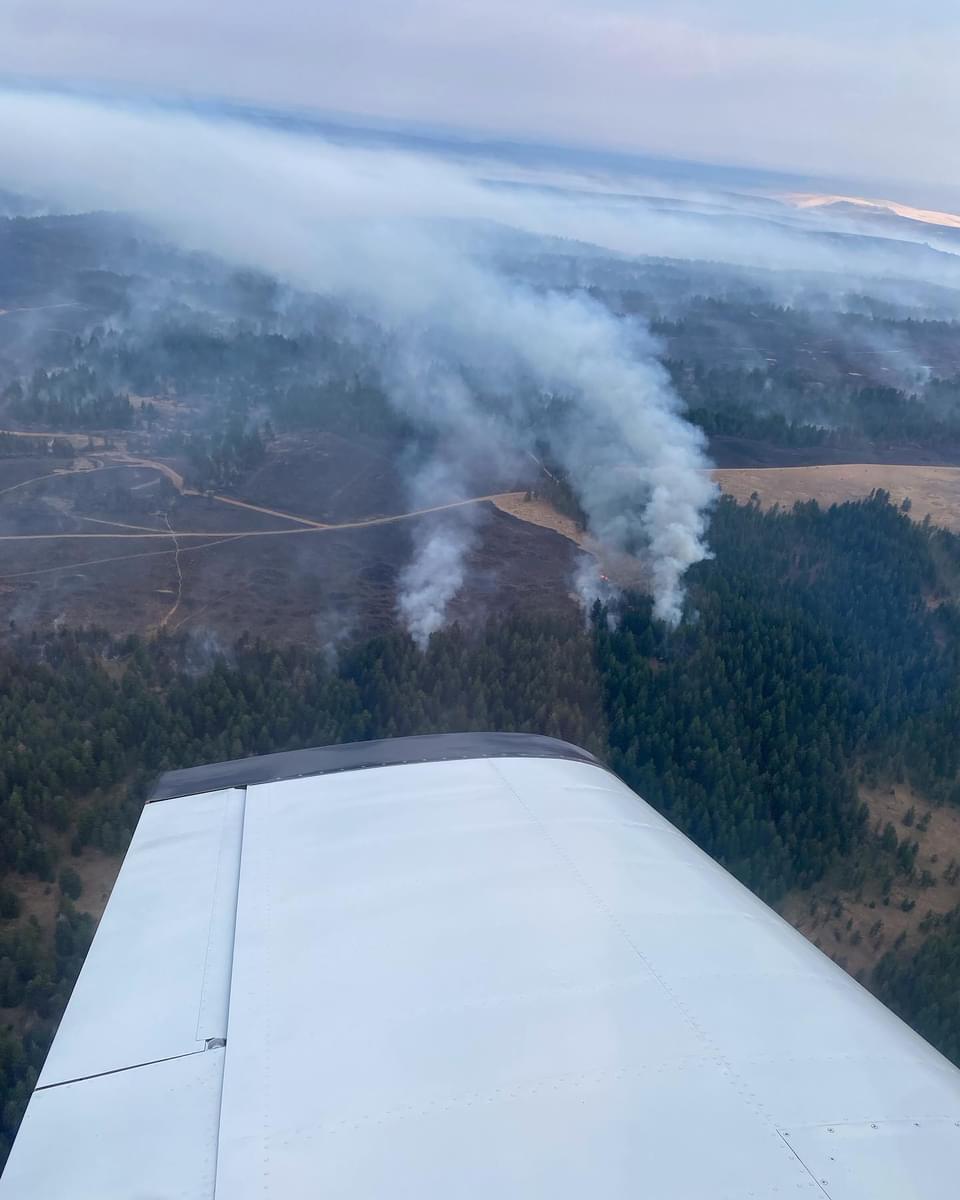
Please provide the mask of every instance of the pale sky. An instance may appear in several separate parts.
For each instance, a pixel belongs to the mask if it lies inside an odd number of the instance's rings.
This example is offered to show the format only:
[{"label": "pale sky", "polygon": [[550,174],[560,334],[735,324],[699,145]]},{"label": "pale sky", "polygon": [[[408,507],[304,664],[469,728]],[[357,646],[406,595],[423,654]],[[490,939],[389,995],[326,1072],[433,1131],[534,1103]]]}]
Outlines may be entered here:
[{"label": "pale sky", "polygon": [[233,99],[443,125],[491,134],[629,149],[673,157],[892,181],[906,198],[944,204],[960,185],[960,70],[960,4],[953,0],[916,4],[853,0],[507,0],[220,0],[6,0],[0,6],[0,76],[12,82],[111,85],[130,91]]}]

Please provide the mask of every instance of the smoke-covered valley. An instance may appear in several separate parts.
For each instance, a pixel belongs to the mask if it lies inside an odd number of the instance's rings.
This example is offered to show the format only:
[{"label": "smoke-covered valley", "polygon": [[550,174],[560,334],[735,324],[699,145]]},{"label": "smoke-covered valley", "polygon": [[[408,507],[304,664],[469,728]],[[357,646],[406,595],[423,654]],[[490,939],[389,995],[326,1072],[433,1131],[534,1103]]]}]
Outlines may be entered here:
[{"label": "smoke-covered valley", "polygon": [[[201,534],[248,567],[254,546],[275,557],[255,577],[225,569],[226,593],[253,597],[224,628],[251,623],[281,579],[317,627],[343,627],[345,612],[367,629],[387,620],[382,597],[365,609],[364,590],[391,592],[393,610],[420,645],[452,616],[480,615],[524,593],[535,607],[543,586],[588,608],[626,585],[651,592],[656,616],[673,627],[683,619],[686,571],[710,555],[708,526],[717,491],[709,467],[804,461],[960,461],[956,335],[960,290],[954,231],[868,210],[810,211],[759,190],[738,193],[607,172],[524,166],[446,147],[411,149],[207,113],[33,93],[4,93],[1,183],[20,214],[4,221],[0,377],[11,434],[64,432],[59,450],[82,469],[17,494],[10,533],[39,539],[13,548],[11,621],[90,618],[99,585],[132,560],[163,608],[172,553],[177,567],[176,614],[218,628],[226,594],[211,599],[210,577],[189,600],[182,587],[203,574]],[[377,547],[326,552],[246,523],[275,514],[293,530],[410,515],[409,523],[327,531],[327,545],[378,536]],[[124,537],[110,516],[132,503],[150,540],[176,528],[192,546],[83,542],[95,519]],[[40,536],[60,529],[62,565],[48,571]],[[80,454],[87,430],[114,447],[99,457]],[[524,494],[529,509],[485,499]],[[520,511],[528,530],[502,532]]]}]

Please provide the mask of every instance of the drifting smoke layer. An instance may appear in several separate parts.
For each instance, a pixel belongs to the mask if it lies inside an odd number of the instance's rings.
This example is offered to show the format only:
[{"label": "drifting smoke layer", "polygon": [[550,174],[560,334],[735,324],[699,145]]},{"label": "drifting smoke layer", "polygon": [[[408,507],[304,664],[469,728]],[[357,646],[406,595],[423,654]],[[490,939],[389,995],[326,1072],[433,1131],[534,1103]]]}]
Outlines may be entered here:
[{"label": "drifting smoke layer", "polygon": [[[436,439],[434,457],[410,472],[411,499],[436,503],[438,485],[452,501],[468,497],[476,479],[496,462],[504,472],[524,451],[543,441],[570,478],[596,537],[618,550],[640,551],[650,563],[656,615],[673,624],[681,618],[684,570],[705,556],[705,512],[714,497],[699,432],[683,420],[667,380],[643,335],[582,298],[533,292],[480,258],[469,222],[492,219],[530,230],[550,224],[544,201],[485,187],[454,166],[387,151],[362,150],[168,110],[122,109],[70,98],[10,93],[0,98],[0,185],[52,199],[64,207],[118,209],[134,214],[169,238],[336,298],[373,317],[388,334],[391,353],[381,368],[393,403]],[[475,535],[465,508],[415,532],[416,559],[403,574],[400,612],[420,642],[442,624],[448,603],[463,581],[466,555]]]}]

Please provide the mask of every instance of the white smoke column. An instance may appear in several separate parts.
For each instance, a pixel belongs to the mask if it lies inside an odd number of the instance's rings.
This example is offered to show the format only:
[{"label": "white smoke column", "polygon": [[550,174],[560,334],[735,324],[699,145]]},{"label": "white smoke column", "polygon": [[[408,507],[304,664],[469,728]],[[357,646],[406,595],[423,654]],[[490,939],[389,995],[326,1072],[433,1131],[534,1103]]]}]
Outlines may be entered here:
[{"label": "white smoke column", "polygon": [[[398,353],[385,375],[392,402],[439,437],[440,462],[461,498],[487,462],[509,460],[545,432],[553,454],[567,471],[596,536],[619,550],[639,550],[652,566],[655,613],[670,624],[681,619],[684,570],[705,556],[705,513],[715,494],[699,433],[684,420],[651,344],[629,340],[633,332],[598,306],[577,298],[537,293],[502,275],[493,263],[476,258],[478,243],[464,223],[492,219],[526,229],[564,228],[571,212],[553,213],[543,198],[489,189],[456,166],[389,151],[363,150],[169,110],[119,108],[76,98],[11,92],[0,96],[0,185],[53,199],[74,209],[109,208],[132,213],[172,240],[339,299],[380,322]],[[452,516],[417,538],[417,560],[404,577],[401,612],[420,640],[441,622],[462,578],[473,526]],[[544,393],[567,398],[567,417],[537,430],[538,406]],[[491,408],[461,381],[461,366],[499,401]],[[436,463],[411,480],[411,496],[422,494]]]},{"label": "white smoke column", "polygon": [[[446,455],[437,455],[412,471],[409,487],[411,502],[416,509],[447,502],[453,506],[420,518],[413,528],[414,558],[400,573],[397,609],[403,623],[419,647],[423,650],[431,636],[445,625],[450,604],[463,585],[466,575],[467,556],[477,540],[478,507],[473,504],[463,504],[463,477],[457,470],[458,456],[452,446]],[[469,428],[469,415],[464,413],[465,429]]]},{"label": "white smoke column", "polygon": [[435,517],[425,518],[414,531],[415,556],[401,574],[398,610],[406,627],[419,647],[423,650],[432,634],[445,626],[449,604],[463,585],[466,573],[466,556],[475,543],[477,535],[473,523],[461,515],[470,509],[449,510],[456,515],[440,514]]},{"label": "white smoke column", "polygon": [[[577,298],[543,295],[467,269],[461,278],[457,306],[434,319],[460,362],[465,362],[482,378],[520,399],[531,380],[544,390],[568,398],[566,417],[541,429],[555,457],[567,471],[588,517],[590,530],[598,540],[620,552],[640,552],[651,566],[655,615],[673,626],[681,619],[683,598],[682,577],[688,567],[708,556],[705,542],[706,514],[717,493],[705,458],[703,434],[684,420],[664,370],[653,358],[653,346],[598,306]],[[500,445],[511,446],[530,426],[529,398],[524,411],[513,413],[514,422],[500,426]],[[461,395],[461,421],[470,413],[479,422],[474,402]],[[498,428],[496,415],[486,412],[484,431]],[[476,445],[476,434],[466,443]]]},{"label": "white smoke column", "polygon": [[493,460],[507,465],[513,457],[494,418],[478,406],[460,377],[439,361],[417,330],[407,329],[404,337],[395,343],[383,368],[384,381],[395,404],[422,427],[432,430],[439,440],[431,458],[407,468],[410,507],[418,509],[444,504],[451,506],[420,519],[413,530],[414,559],[400,574],[397,608],[402,621],[420,648],[425,648],[430,636],[445,625],[448,607],[465,582],[467,556],[477,543],[480,511],[476,504],[466,503],[475,493],[472,477],[478,465]]}]

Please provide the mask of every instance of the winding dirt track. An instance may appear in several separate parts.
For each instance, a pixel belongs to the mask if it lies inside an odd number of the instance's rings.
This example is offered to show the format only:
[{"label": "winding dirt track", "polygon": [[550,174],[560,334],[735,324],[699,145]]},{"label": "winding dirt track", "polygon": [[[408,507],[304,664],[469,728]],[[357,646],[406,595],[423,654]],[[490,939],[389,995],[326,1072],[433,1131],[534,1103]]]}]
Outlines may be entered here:
[{"label": "winding dirt track", "polygon": [[[173,540],[173,546],[169,549],[110,556],[27,571],[0,575],[0,579],[15,579],[152,556],[175,554],[178,565],[181,554],[251,537],[273,537],[354,530],[396,523],[440,512],[485,502],[515,503],[524,493],[498,493],[473,497],[400,513],[340,523],[324,523],[292,513],[217,494],[204,493],[187,487],[182,476],[167,464],[130,455],[123,451],[99,453],[93,460],[97,465],[68,468],[27,479],[0,491],[0,496],[39,481],[70,475],[127,468],[155,470],[170,481],[181,496],[200,496],[241,509],[291,522],[292,526],[271,529],[228,532],[222,530],[184,531],[172,529],[166,516],[167,530],[161,530],[151,527],[79,515],[76,519],[111,527],[111,532],[66,532],[15,534],[0,534],[0,541],[60,541],[71,540],[116,541]],[[163,623],[176,613],[179,596]],[[182,542],[199,540],[199,544],[184,546]]]},{"label": "winding dirt track", "polygon": [[174,544],[174,559],[177,576],[177,588],[175,598],[171,607],[160,622],[160,628],[166,627],[169,621],[176,613],[180,606],[183,593],[183,573],[180,560],[181,550],[178,537],[170,525],[168,513],[164,512],[163,516]]},{"label": "winding dirt track", "polygon": [[[0,580],[9,580],[44,575],[66,570],[76,571],[83,567],[102,565],[117,562],[175,554],[174,548],[169,549],[138,552],[130,554],[114,555],[96,559],[1,575]],[[179,553],[181,557],[185,554],[221,544],[242,539],[248,535],[244,533],[226,534],[221,533],[216,539],[193,546],[181,547]]]},{"label": "winding dirt track", "polygon": [[122,540],[224,538],[268,537],[349,530],[391,524],[439,512],[489,501],[493,502],[522,495],[522,493],[499,493],[468,498],[397,514],[334,524],[307,522],[301,518],[237,501],[237,506],[303,523],[294,528],[241,531],[233,534],[222,531],[184,531],[176,530],[162,531],[89,517],[79,519],[117,526],[132,531],[111,533],[63,532],[19,534],[0,534],[0,541],[75,540]]},{"label": "winding dirt track", "polygon": [[[297,532],[353,529],[392,523],[450,509],[487,501],[512,500],[523,493],[499,493],[477,496],[401,513],[341,523],[324,523],[287,511],[259,505],[223,494],[204,492],[187,486],[182,475],[166,463],[133,456],[122,451],[112,452],[100,452],[92,460],[98,465],[62,469],[24,480],[0,491],[0,496],[43,480],[72,475],[127,468],[155,470],[167,478],[182,496],[202,497],[242,509],[292,522],[304,528],[249,531],[242,532],[241,536],[272,536]],[[139,536],[167,538],[174,536],[179,538],[222,537],[224,531],[162,531],[149,527],[86,517],[80,519],[137,531],[129,534],[59,533],[44,534],[0,535],[0,540],[23,540],[85,538],[135,538]]]},{"label": "winding dirt track", "polygon": [[[172,548],[98,558],[79,563],[1,575],[3,580],[162,554],[178,555],[241,539],[356,530],[392,524],[487,501],[520,520],[550,528],[586,549],[594,550],[572,522],[556,513],[548,504],[526,501],[522,492],[486,494],[399,513],[339,523],[325,523],[298,514],[188,487],[182,475],[166,462],[141,457],[121,449],[88,452],[83,464],[49,472],[0,489],[0,497],[39,482],[64,476],[110,470],[135,469],[156,471],[157,478],[141,488],[166,478],[180,495],[198,497],[289,523],[285,527],[229,532],[222,530],[175,530],[168,524],[166,529],[79,515],[79,520],[106,527],[102,531],[0,534],[0,541],[141,541],[150,540],[173,541]],[[911,492],[916,518],[928,513],[934,521],[948,528],[960,529],[960,468],[877,467],[854,464],[847,466],[721,470],[713,472],[722,489],[742,502],[759,490],[762,504],[777,500],[788,505],[799,499],[817,499],[825,504],[868,494],[873,487],[886,486],[896,503]]]}]

